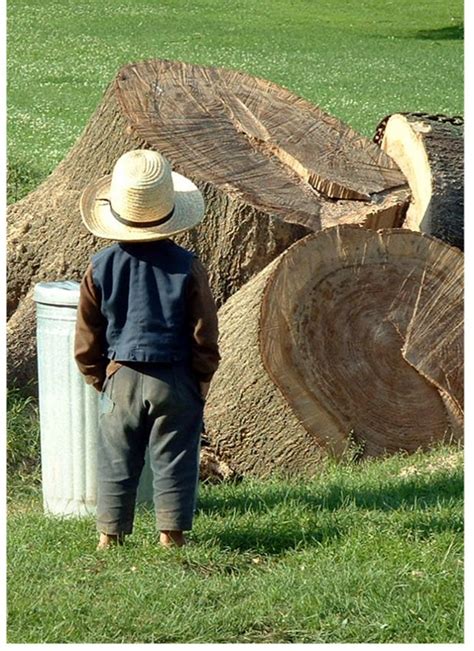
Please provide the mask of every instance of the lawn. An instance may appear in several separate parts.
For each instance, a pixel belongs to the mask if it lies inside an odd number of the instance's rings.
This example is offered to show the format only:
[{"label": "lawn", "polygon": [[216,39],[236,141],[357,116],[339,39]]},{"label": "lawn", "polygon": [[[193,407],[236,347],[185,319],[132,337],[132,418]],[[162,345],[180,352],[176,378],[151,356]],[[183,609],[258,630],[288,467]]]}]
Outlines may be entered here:
[{"label": "lawn", "polygon": [[239,69],[277,82],[334,114],[367,136],[372,136],[379,120],[391,112],[410,110],[452,114],[463,113],[463,2],[438,0],[415,2],[411,0],[295,0],[219,0],[135,0],[131,2],[112,0],[9,0],[7,16],[7,30],[9,201],[14,201],[32,189],[56,167],[86,125],[104,91],[122,64],[148,58],[166,58]]},{"label": "lawn", "polygon": [[[312,479],[245,480],[239,484],[202,485],[191,547],[170,552],[156,546],[152,511],[140,508],[134,533],[125,546],[106,553],[95,552],[96,536],[93,518],[59,520],[43,515],[39,469],[37,405],[14,390],[8,400],[8,642],[13,643],[218,643],[244,642],[327,643],[458,643],[463,642],[463,450],[447,445],[430,452],[360,463],[325,464]],[[363,0],[192,0],[9,0],[7,11],[8,200],[12,203],[36,187],[60,162],[87,123],[108,84],[123,64],[147,58],[167,58],[240,69],[283,85],[371,137],[379,120],[389,113],[408,110],[463,115],[463,5],[462,1]]]},{"label": "lawn", "polygon": [[239,483],[201,486],[198,508],[189,548],[167,550],[157,547],[153,513],[144,505],[137,511],[135,531],[123,547],[104,552],[95,550],[97,539],[93,517],[62,519],[43,515],[38,468],[32,463],[38,448],[37,406],[16,392],[10,398],[8,449],[9,474],[8,517],[8,642],[13,643],[229,643],[233,642],[340,643],[450,643],[463,641],[463,452],[455,446],[442,446],[427,454],[403,455],[362,463],[326,463],[312,479],[245,480]]}]

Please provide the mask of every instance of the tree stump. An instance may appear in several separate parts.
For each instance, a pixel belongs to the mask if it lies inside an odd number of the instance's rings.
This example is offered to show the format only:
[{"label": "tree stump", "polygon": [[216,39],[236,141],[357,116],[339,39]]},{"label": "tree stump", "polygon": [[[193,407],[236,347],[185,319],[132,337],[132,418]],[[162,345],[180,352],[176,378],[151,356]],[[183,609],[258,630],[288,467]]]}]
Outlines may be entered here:
[{"label": "tree stump", "polygon": [[464,159],[463,118],[458,116],[429,115],[424,113],[404,113],[388,116],[378,125],[374,139],[397,163],[408,180],[413,196],[412,202],[406,214],[405,227],[427,233],[463,250],[464,244]]},{"label": "tree stump", "polygon": [[[452,332],[461,333],[463,315],[457,287],[462,286],[462,253],[431,237],[401,229],[373,231],[345,224],[301,239],[229,299],[220,311],[222,361],[212,383],[205,412],[207,432],[222,459],[230,459],[239,473],[264,476],[277,470],[287,473],[315,473],[324,451],[341,456],[352,442],[358,445],[361,456],[376,456],[401,450],[411,452],[447,438],[461,436],[438,389],[456,403],[459,395],[452,385],[452,369],[458,381],[462,378],[462,353],[458,346],[452,350],[453,357],[447,365],[446,351],[450,348]],[[451,295],[455,297],[448,314],[437,309],[440,304],[449,305]],[[431,322],[437,328],[423,327]]]},{"label": "tree stump", "polygon": [[39,188],[8,209],[9,241],[8,254],[9,378],[22,383],[35,376],[34,347],[34,308],[30,300],[26,307],[21,304],[36,281],[80,278],[92,253],[107,243],[87,233],[81,223],[78,206],[80,194],[88,183],[110,173],[117,158],[129,149],[155,148],[167,156],[175,170],[191,178],[203,192],[207,208],[204,222],[194,230],[176,237],[177,242],[195,251],[208,269],[213,292],[219,305],[295,241],[312,231],[346,221],[371,227],[392,226],[402,221],[410,193],[400,169],[379,147],[318,108],[275,84],[238,72],[156,59],[126,66],[119,71],[81,137],[53,173]]}]

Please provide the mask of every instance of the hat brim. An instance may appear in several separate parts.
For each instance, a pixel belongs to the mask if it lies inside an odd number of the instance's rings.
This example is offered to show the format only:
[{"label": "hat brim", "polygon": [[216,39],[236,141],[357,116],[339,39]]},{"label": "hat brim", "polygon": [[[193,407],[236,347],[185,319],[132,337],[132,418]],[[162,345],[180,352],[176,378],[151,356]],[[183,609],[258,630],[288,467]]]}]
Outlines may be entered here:
[{"label": "hat brim", "polygon": [[145,226],[135,227],[124,224],[114,216],[109,203],[99,199],[110,199],[110,189],[112,175],[108,175],[90,184],[81,195],[80,204],[81,217],[84,224],[89,231],[98,237],[111,240],[137,242],[164,239],[192,228],[202,221],[205,209],[204,200],[200,191],[191,180],[175,172],[172,172],[175,204],[172,216],[161,224],[149,227]]}]

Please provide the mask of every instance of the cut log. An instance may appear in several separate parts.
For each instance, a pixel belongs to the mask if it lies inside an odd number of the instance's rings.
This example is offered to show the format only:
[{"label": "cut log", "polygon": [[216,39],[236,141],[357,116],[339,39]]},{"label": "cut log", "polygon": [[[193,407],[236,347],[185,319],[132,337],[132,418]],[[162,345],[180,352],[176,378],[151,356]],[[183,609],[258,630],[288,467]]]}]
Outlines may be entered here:
[{"label": "cut log", "polygon": [[261,338],[274,335],[272,331],[265,333],[260,333],[260,315],[263,296],[266,284],[281,262],[278,258],[230,298],[219,311],[221,364],[212,381],[205,408],[206,432],[220,459],[230,464],[241,475],[265,477],[277,470],[283,473],[302,473],[310,475],[317,471],[324,456],[324,451],[315,438],[309,434],[263,366],[260,349]]},{"label": "cut log", "polygon": [[[444,354],[450,341],[450,328],[462,329],[462,309],[447,315],[436,310],[440,300],[448,305],[450,289],[462,284],[462,253],[431,237],[401,229],[373,231],[347,225],[328,229],[298,241],[232,297],[220,311],[222,361],[211,386],[206,409],[207,432],[223,459],[229,459],[241,474],[265,475],[275,471],[315,473],[324,450],[341,457],[351,443],[356,443],[362,456],[377,456],[402,450],[410,452],[431,446],[434,442],[462,435],[454,428],[438,387],[456,399],[449,381],[432,382],[435,376],[449,377]],[[422,352],[412,334],[425,315],[435,315],[437,326],[431,334],[423,328]],[[401,354],[404,345],[423,357],[419,370]],[[456,347],[451,365],[462,364],[461,351]],[[429,360],[430,372],[425,372],[428,349],[436,351]]]},{"label": "cut log", "polygon": [[429,115],[424,113],[405,113],[388,116],[378,125],[374,139],[397,163],[407,178],[413,195],[412,203],[408,209],[404,226],[410,229],[427,233],[463,250],[464,244],[464,161],[463,118],[458,116]]},{"label": "cut log", "polygon": [[[213,292],[219,305],[295,241],[311,231],[345,221],[372,227],[395,225],[403,219],[410,195],[407,183],[397,166],[379,147],[323,111],[275,84],[238,72],[169,61],[149,61],[122,67],[81,137],[52,175],[38,189],[8,209],[9,239],[8,258],[9,368],[20,383],[34,376],[34,305],[19,306],[33,284],[41,280],[80,279],[91,254],[105,244],[87,233],[81,223],[78,206],[80,194],[88,183],[110,173],[117,158],[127,150],[141,147],[157,149],[167,156],[175,170],[193,179],[203,193],[207,206],[205,219],[198,228],[175,238],[177,242],[195,251],[208,269]],[[22,342],[32,341],[26,350]]]}]

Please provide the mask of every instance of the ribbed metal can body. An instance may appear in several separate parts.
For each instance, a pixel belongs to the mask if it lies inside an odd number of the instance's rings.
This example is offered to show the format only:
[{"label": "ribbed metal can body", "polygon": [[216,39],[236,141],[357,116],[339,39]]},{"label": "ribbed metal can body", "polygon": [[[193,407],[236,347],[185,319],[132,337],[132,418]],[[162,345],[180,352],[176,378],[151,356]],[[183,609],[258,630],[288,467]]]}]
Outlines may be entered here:
[{"label": "ribbed metal can body", "polygon": [[[97,443],[99,423],[99,393],[84,381],[74,361],[74,341],[77,306],[79,298],[79,284],[70,280],[36,284],[34,296],[36,303],[39,402],[40,422],[42,486],[44,511],[49,514],[81,516],[95,514],[97,486]],[[152,476],[147,452],[146,462],[139,485],[137,502],[152,502]]]}]

